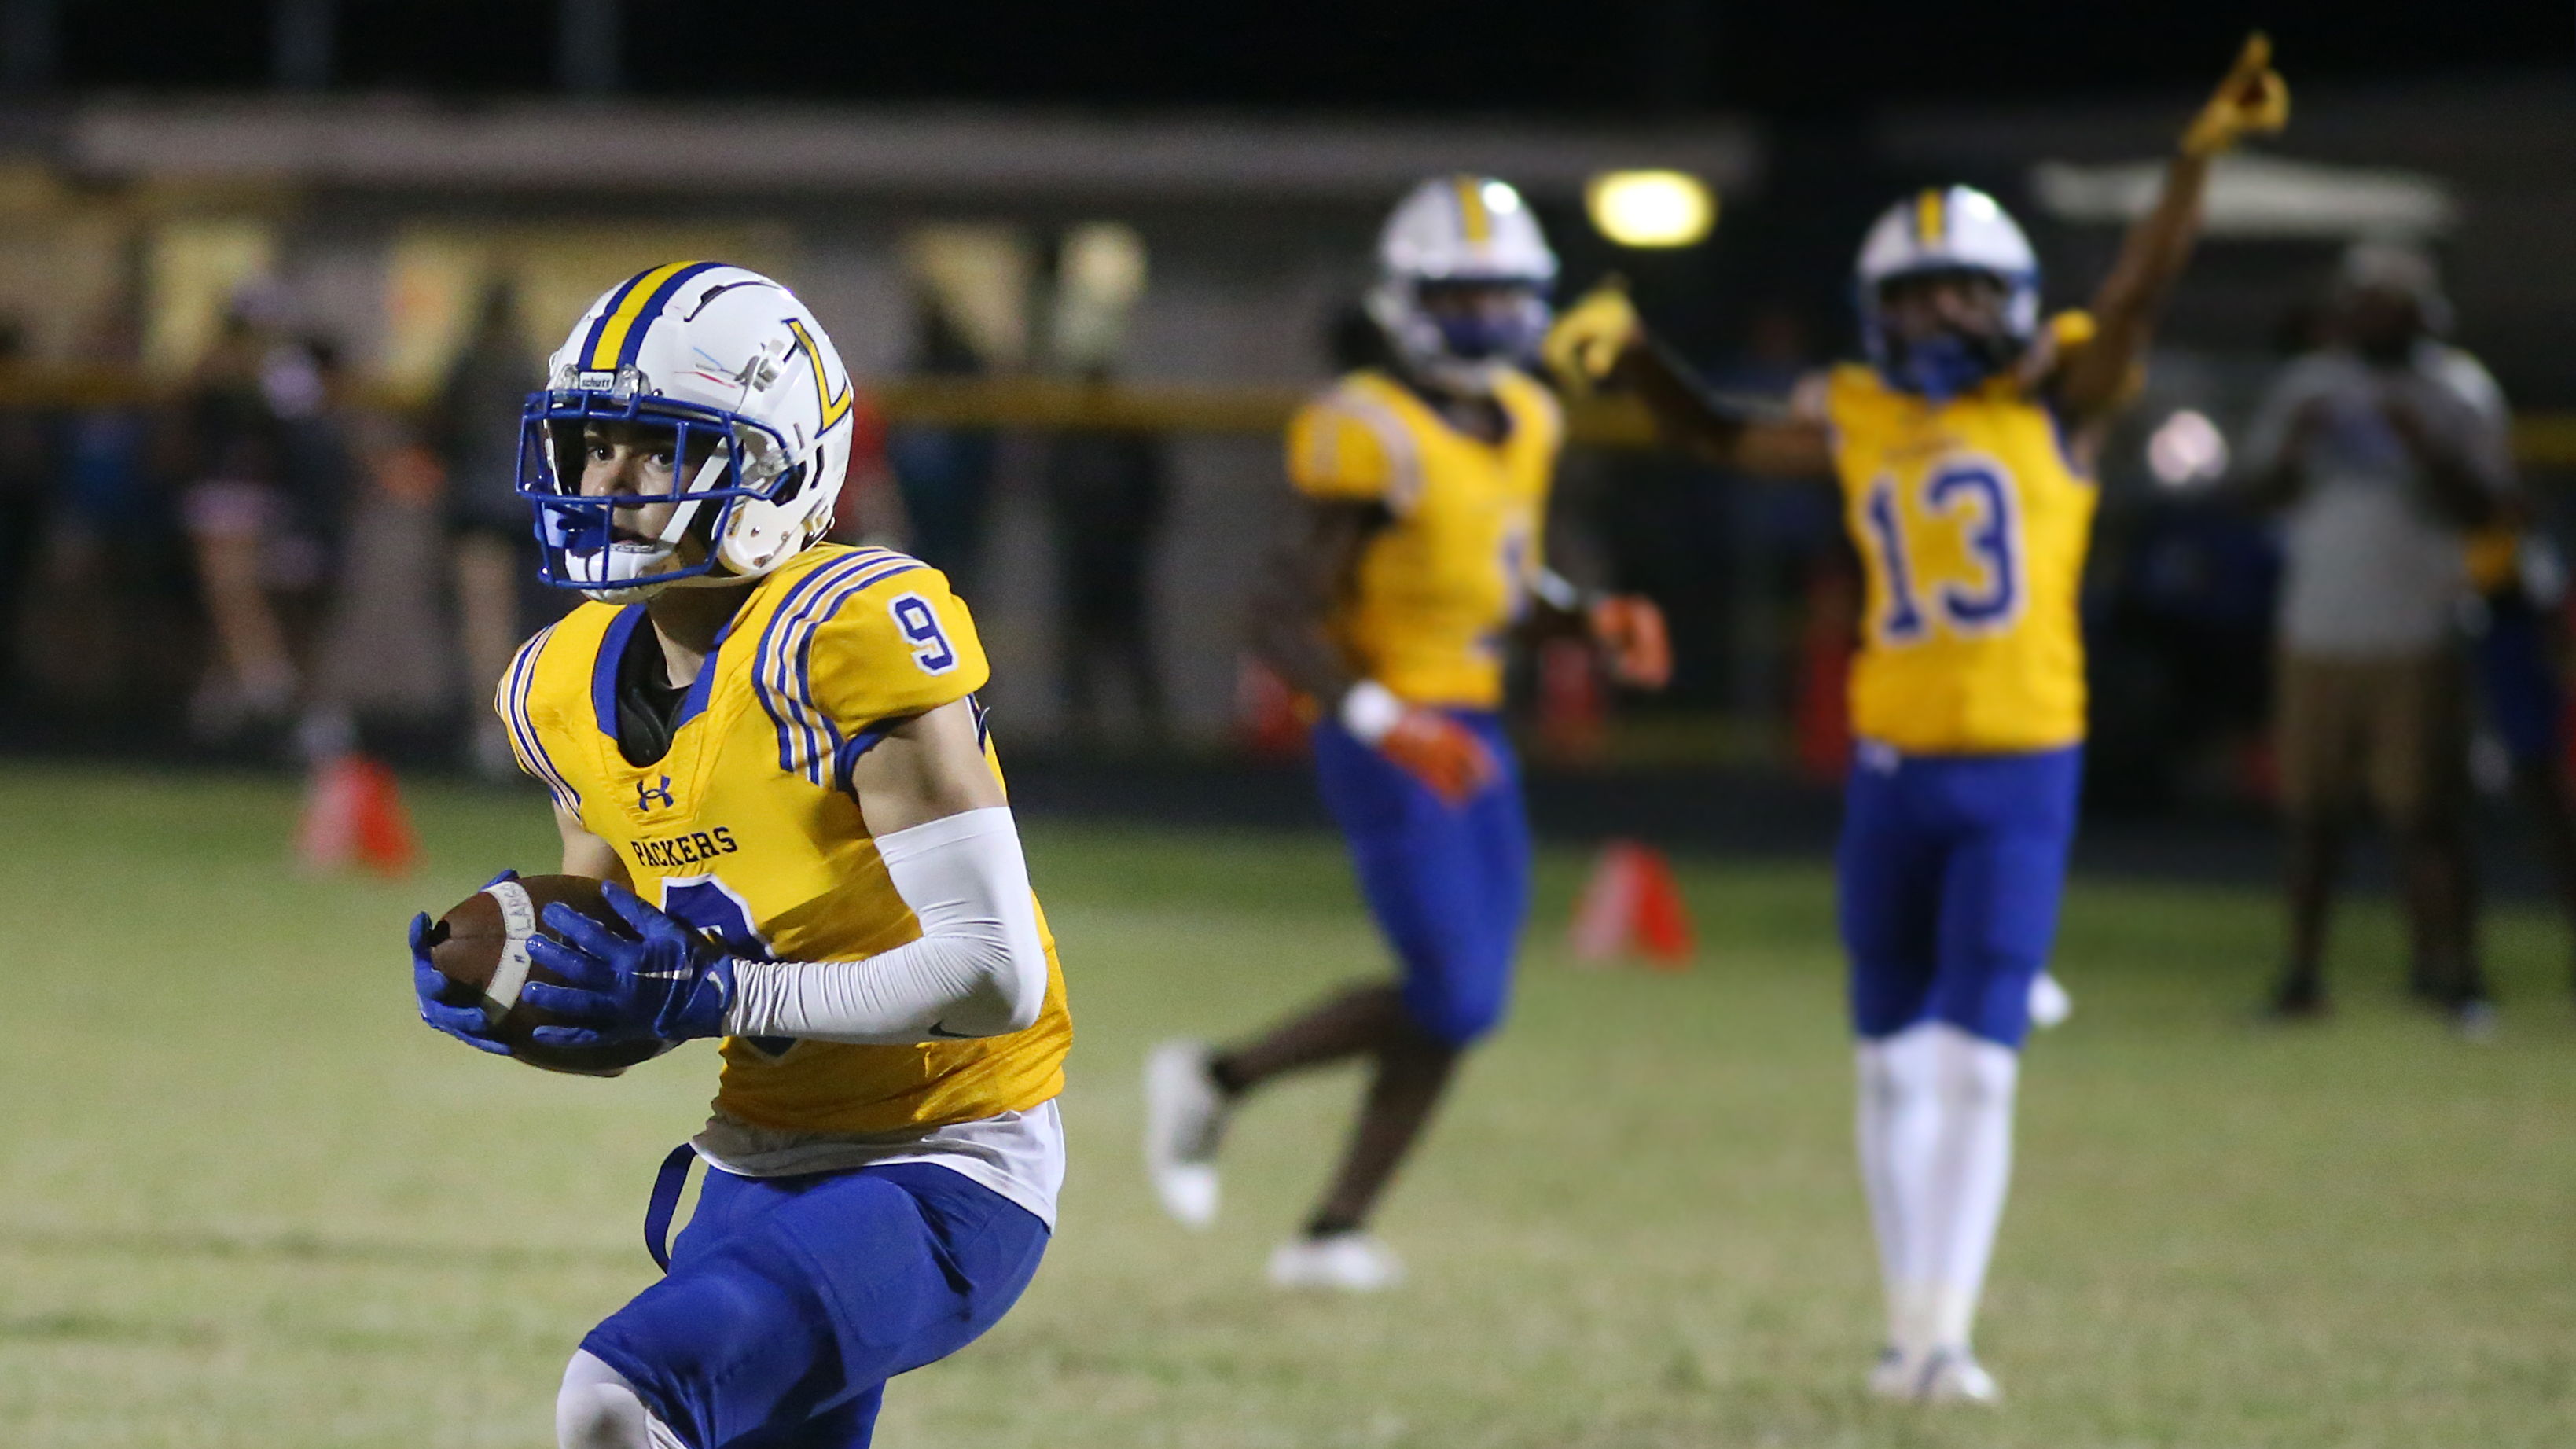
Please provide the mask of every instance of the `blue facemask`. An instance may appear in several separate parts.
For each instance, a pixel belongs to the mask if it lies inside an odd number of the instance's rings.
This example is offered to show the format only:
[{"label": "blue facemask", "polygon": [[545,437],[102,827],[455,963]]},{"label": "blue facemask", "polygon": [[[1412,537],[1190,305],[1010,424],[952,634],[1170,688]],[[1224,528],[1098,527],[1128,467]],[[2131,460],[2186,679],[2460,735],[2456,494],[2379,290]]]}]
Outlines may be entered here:
[{"label": "blue facemask", "polygon": [[1535,306],[1512,311],[1507,315],[1478,314],[1434,317],[1447,351],[1456,358],[1473,361],[1522,359],[1534,355],[1545,332],[1545,313]]},{"label": "blue facemask", "polygon": [[1972,335],[1946,330],[1915,342],[1889,338],[1881,373],[1892,386],[1920,395],[1934,402],[1944,402],[1972,391],[2011,365],[2020,350],[2010,338]]}]

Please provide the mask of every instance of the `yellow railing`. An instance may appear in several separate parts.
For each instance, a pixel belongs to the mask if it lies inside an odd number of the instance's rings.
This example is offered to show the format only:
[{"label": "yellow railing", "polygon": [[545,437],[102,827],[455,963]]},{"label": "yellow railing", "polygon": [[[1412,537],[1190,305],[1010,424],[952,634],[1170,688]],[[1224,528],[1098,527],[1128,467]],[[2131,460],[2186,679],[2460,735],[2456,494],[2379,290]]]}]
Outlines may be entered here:
[{"label": "yellow railing", "polygon": [[[1295,407],[1313,393],[1311,387],[1189,384],[1098,384],[1034,377],[966,379],[917,378],[882,381],[869,385],[889,421],[952,426],[977,426],[1048,431],[1091,430],[1274,435],[1282,430]],[[1570,408],[1569,432],[1576,441],[1602,446],[1637,447],[1653,442],[1652,421],[1635,401],[1615,398]]]},{"label": "yellow railing", "polygon": [[[1015,376],[987,378],[897,378],[863,383],[891,423],[1043,431],[1094,430],[1172,433],[1276,435],[1311,389],[1301,386],[1164,383],[1100,384],[1041,377]],[[0,406],[74,407],[139,401],[172,395],[180,385],[118,368],[0,365]],[[1642,406],[1625,398],[1587,401],[1568,408],[1571,440],[1595,446],[1632,449],[1652,445],[1655,431]],[[2576,413],[2522,415],[2513,426],[2517,456],[2529,467],[2576,469]],[[397,408],[416,406],[421,399],[378,390],[371,400]]]}]

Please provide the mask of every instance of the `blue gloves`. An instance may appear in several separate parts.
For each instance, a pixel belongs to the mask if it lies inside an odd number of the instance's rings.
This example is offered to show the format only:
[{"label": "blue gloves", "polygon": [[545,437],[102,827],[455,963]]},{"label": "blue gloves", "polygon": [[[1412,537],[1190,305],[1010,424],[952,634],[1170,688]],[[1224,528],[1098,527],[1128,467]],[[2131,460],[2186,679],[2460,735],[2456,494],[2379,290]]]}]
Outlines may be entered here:
[{"label": "blue gloves", "polygon": [[636,1039],[676,1041],[725,1035],[723,1020],[735,994],[735,959],[724,946],[649,904],[618,884],[603,885],[604,898],[635,935],[623,936],[561,904],[547,906],[543,920],[563,941],[540,936],[530,942],[531,959],[564,979],[562,987],[530,982],[521,999],[569,1024],[539,1027],[531,1039],[548,1047],[584,1047]]},{"label": "blue gloves", "polygon": [[[431,918],[422,912],[411,921],[409,941],[414,963],[415,989],[422,1020],[432,1027],[484,1052],[507,1055],[511,1048],[493,1035],[478,993],[442,975],[432,963],[426,937],[432,926]],[[484,887],[517,878],[515,870],[505,870]]]}]

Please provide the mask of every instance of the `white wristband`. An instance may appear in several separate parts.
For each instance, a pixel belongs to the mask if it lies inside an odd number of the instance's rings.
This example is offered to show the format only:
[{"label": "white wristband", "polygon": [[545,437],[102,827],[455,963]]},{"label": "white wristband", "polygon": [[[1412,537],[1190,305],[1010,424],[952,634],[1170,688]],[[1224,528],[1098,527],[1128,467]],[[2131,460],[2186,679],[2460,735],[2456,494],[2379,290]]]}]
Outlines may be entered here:
[{"label": "white wristband", "polygon": [[1374,680],[1362,680],[1348,689],[1341,699],[1337,714],[1344,729],[1364,743],[1375,745],[1395,728],[1407,711],[1407,705],[1390,690]]}]

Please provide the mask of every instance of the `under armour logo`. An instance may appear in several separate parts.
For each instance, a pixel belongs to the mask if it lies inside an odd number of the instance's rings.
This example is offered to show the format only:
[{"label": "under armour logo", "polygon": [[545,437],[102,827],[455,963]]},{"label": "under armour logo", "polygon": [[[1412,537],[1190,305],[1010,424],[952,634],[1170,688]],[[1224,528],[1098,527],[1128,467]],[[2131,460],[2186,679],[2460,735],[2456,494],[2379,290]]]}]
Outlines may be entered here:
[{"label": "under armour logo", "polygon": [[649,785],[640,779],[637,783],[639,812],[652,809],[654,799],[658,796],[661,808],[670,808],[676,803],[670,787],[670,778],[667,774],[661,776],[658,785]]}]

